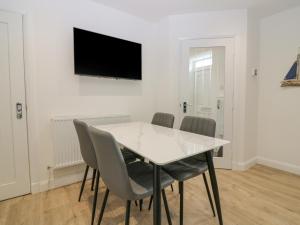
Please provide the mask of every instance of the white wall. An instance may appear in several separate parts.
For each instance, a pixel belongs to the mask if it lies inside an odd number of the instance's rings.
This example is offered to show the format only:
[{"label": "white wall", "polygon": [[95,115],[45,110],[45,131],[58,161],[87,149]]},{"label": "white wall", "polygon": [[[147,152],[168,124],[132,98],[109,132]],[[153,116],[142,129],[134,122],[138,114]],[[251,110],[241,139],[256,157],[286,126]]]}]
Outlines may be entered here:
[{"label": "white wall", "polygon": [[[233,168],[245,169],[249,161],[256,156],[257,104],[257,83],[256,78],[251,77],[251,69],[258,66],[258,21],[255,15],[245,10],[235,10],[170,16],[154,24],[130,15],[87,0],[11,0],[0,3],[0,8],[24,13],[25,59],[27,88],[30,154],[31,178],[34,185],[34,190],[39,190],[39,184],[47,184],[49,177],[47,167],[52,165],[53,153],[50,126],[50,118],[55,115],[94,114],[130,114],[133,120],[142,120],[149,121],[152,115],[156,111],[170,112],[176,114],[176,124],[179,125],[179,90],[180,40],[185,39],[209,37],[234,37],[235,41],[234,127],[234,136],[232,141],[233,155]],[[73,37],[72,30],[73,26],[143,43],[143,81],[114,80],[75,76],[73,70]],[[82,171],[82,168],[69,168],[57,175],[57,181],[67,174],[68,182],[78,178],[77,173]]]},{"label": "white wall", "polygon": [[159,82],[158,86],[160,95],[157,101],[157,110],[176,113],[176,125],[179,126],[179,90],[178,73],[180,66],[180,42],[184,39],[190,39],[210,37],[226,37],[230,36],[235,38],[235,90],[234,105],[235,109],[234,114],[234,137],[232,141],[234,154],[233,155],[233,161],[236,169],[244,160],[245,140],[245,118],[246,96],[246,63],[247,57],[246,53],[247,47],[247,10],[232,10],[230,11],[223,11],[178,15],[171,16],[161,21],[158,25],[159,38],[161,41],[159,49],[160,61],[159,78]]},{"label": "white wall", "polygon": [[[55,115],[94,115],[117,114],[130,114],[133,120],[142,120],[149,121],[154,113],[155,90],[153,86],[156,79],[156,72],[154,62],[154,25],[131,15],[103,6],[92,1],[80,0],[24,0],[10,0],[0,4],[1,9],[20,12],[24,14],[25,56],[27,88],[29,133],[31,176],[34,190],[38,190],[40,183],[47,184],[50,176],[46,166],[51,166],[53,161],[53,150],[50,126],[50,119]],[[117,80],[75,76],[73,70],[73,26],[141,43],[143,44],[143,81]],[[67,174],[73,173],[68,170]]]},{"label": "white wall", "polygon": [[295,8],[290,10],[271,16],[262,20],[260,29],[261,33],[260,52],[260,64],[261,72],[259,78],[259,95],[258,126],[258,146],[259,162],[300,174],[300,147],[299,143],[300,137],[300,106],[299,102],[300,96],[300,87],[288,87],[284,88],[280,87],[280,83],[292,65],[296,58],[298,49],[300,46],[300,32],[299,28],[300,14],[300,8]]}]

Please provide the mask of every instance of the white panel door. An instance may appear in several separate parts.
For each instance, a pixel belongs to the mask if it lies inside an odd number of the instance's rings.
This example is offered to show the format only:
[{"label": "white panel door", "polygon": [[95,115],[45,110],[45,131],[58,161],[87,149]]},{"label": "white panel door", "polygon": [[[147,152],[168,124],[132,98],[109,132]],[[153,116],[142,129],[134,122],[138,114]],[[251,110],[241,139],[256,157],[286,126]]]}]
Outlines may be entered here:
[{"label": "white panel door", "polygon": [[[232,142],[233,116],[232,112],[233,108],[233,99],[234,55],[234,40],[231,38],[206,38],[208,39],[190,40],[186,40],[182,42],[182,63],[180,77],[180,111],[181,119],[188,115],[214,119],[216,122],[216,133],[215,137],[228,140]],[[231,169],[231,145],[227,145],[223,148],[215,149],[214,155],[215,167]]]},{"label": "white panel door", "polygon": [[25,101],[24,65],[23,58],[23,44],[22,15],[0,11],[0,108],[0,193],[0,200],[6,199],[29,193],[30,189],[29,164],[28,157],[27,130],[26,118]]}]

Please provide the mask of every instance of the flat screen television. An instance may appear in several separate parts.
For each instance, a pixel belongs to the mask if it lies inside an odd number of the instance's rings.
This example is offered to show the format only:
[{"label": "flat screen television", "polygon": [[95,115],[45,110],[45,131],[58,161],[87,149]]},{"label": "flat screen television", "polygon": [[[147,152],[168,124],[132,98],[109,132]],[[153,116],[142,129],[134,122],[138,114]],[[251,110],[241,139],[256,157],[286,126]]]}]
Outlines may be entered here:
[{"label": "flat screen television", "polygon": [[74,42],[74,60],[75,74],[80,75],[94,76],[118,78],[140,80],[142,79],[142,46],[141,44],[129,41],[92,32],[76,28],[73,28]]}]

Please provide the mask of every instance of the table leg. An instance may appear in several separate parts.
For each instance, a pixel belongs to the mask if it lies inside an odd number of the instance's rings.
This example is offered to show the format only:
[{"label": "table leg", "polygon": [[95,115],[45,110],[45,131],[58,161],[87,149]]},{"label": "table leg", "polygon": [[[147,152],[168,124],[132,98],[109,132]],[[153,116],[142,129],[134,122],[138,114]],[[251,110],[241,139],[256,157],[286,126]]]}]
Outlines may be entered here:
[{"label": "table leg", "polygon": [[215,203],[217,211],[219,222],[220,225],[223,225],[223,221],[222,217],[221,206],[220,202],[218,186],[217,181],[213,160],[212,151],[208,151],[210,152],[206,152],[206,158],[207,160],[210,177],[213,193],[214,195]]},{"label": "table leg", "polygon": [[160,166],[154,164],[153,185],[153,224],[156,225],[161,225],[161,187],[160,174],[160,170],[161,170]]}]

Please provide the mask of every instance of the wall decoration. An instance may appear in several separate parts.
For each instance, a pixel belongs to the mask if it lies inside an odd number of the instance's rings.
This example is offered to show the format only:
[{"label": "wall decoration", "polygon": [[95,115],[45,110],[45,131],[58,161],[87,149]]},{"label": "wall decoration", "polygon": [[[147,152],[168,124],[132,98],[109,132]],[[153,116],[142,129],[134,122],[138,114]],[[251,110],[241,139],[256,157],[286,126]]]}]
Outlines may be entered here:
[{"label": "wall decoration", "polygon": [[299,47],[297,59],[292,66],[290,70],[287,74],[284,79],[285,80],[281,82],[281,86],[283,87],[290,86],[300,86],[300,49]]}]

